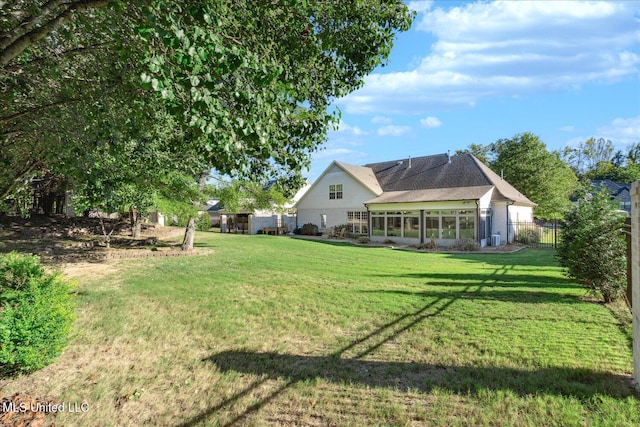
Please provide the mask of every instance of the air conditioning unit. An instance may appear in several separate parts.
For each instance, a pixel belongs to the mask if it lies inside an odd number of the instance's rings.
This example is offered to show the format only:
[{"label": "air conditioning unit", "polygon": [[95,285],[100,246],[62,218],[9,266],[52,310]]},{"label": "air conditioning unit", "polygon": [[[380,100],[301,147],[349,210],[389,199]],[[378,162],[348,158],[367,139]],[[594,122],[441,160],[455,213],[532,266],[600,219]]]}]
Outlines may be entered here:
[{"label": "air conditioning unit", "polygon": [[500,240],[501,236],[499,235],[492,235],[491,238],[491,246],[499,246],[500,244]]}]

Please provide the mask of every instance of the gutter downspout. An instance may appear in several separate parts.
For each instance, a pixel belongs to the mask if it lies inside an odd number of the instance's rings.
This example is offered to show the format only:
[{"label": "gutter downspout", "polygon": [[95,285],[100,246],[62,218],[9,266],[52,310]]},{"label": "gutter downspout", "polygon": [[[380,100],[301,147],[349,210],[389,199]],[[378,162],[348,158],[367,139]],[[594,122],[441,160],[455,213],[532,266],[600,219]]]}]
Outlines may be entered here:
[{"label": "gutter downspout", "polygon": [[507,229],[506,244],[509,244],[509,223],[510,225],[509,216],[509,206],[511,206],[515,204],[515,201],[510,201],[510,204],[508,201],[506,205],[507,213],[506,211],[507,224],[506,222]]},{"label": "gutter downspout", "polygon": [[475,201],[477,209],[476,210],[476,242],[481,245],[480,232],[480,200],[475,200]]},{"label": "gutter downspout", "polygon": [[371,217],[368,205],[366,204],[364,204],[367,214],[367,237],[370,241],[371,239]]}]

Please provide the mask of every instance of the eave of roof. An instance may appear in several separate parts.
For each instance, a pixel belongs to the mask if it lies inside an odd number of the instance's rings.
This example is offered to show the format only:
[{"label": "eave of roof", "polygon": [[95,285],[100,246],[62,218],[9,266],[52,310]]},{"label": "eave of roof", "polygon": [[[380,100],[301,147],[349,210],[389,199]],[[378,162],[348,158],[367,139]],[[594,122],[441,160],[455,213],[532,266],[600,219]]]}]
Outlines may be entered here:
[{"label": "eave of roof", "polygon": [[492,197],[492,200],[510,201],[516,203],[534,207],[538,205],[529,199],[521,193],[519,191],[472,155],[470,155],[480,170],[496,188]]},{"label": "eave of roof", "polygon": [[340,162],[336,161],[335,164],[341,168],[355,179],[360,182],[373,193],[379,195],[383,193],[383,191],[380,185],[376,176],[371,168],[363,166],[359,166]]},{"label": "eave of roof", "polygon": [[462,187],[431,189],[393,191],[385,192],[381,195],[369,201],[365,202],[365,205],[389,203],[402,203],[448,201],[455,201],[478,200],[492,190],[493,186],[489,185],[484,186]]}]

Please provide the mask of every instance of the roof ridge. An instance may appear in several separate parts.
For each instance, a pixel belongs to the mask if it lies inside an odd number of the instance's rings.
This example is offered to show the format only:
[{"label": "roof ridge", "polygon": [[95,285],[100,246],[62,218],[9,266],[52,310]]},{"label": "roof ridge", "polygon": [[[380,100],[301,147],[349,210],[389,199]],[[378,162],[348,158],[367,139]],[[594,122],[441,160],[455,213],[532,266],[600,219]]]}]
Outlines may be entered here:
[{"label": "roof ridge", "polygon": [[378,165],[388,163],[397,163],[407,161],[409,160],[409,158],[413,161],[428,158],[442,156],[446,156],[449,154],[445,152],[445,153],[434,154],[414,157],[412,156],[406,156],[408,157],[392,160],[383,161],[371,163],[369,163],[362,166],[367,167],[371,167],[374,165]]}]

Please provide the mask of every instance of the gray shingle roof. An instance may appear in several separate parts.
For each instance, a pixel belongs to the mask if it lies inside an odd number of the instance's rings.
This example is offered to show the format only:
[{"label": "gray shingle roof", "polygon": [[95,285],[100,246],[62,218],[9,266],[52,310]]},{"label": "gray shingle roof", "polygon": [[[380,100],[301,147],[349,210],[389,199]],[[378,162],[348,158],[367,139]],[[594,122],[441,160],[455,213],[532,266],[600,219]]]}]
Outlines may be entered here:
[{"label": "gray shingle roof", "polygon": [[376,177],[371,168],[368,167],[358,166],[346,163],[335,161],[337,165],[350,174],[364,185],[376,195],[380,195],[383,191]]},{"label": "gray shingle roof", "polygon": [[449,188],[434,189],[406,190],[385,192],[376,198],[365,203],[367,204],[378,203],[398,203],[421,202],[440,201],[463,200],[478,200],[493,188],[493,186],[477,186],[473,187]]},{"label": "gray shingle roof", "polygon": [[[494,186],[493,200],[511,201],[532,206],[537,205],[523,195],[474,157],[470,154],[456,155],[450,157],[446,154],[442,154],[364,165],[372,170],[385,194],[367,203],[391,202],[395,201],[461,200],[471,200],[479,198],[488,191],[489,187]],[[404,192],[403,194],[387,195],[388,192]],[[423,200],[408,200],[413,196]],[[440,190],[427,193],[423,190]],[[428,195],[435,198],[425,200]],[[484,193],[477,195],[485,189]]]}]

